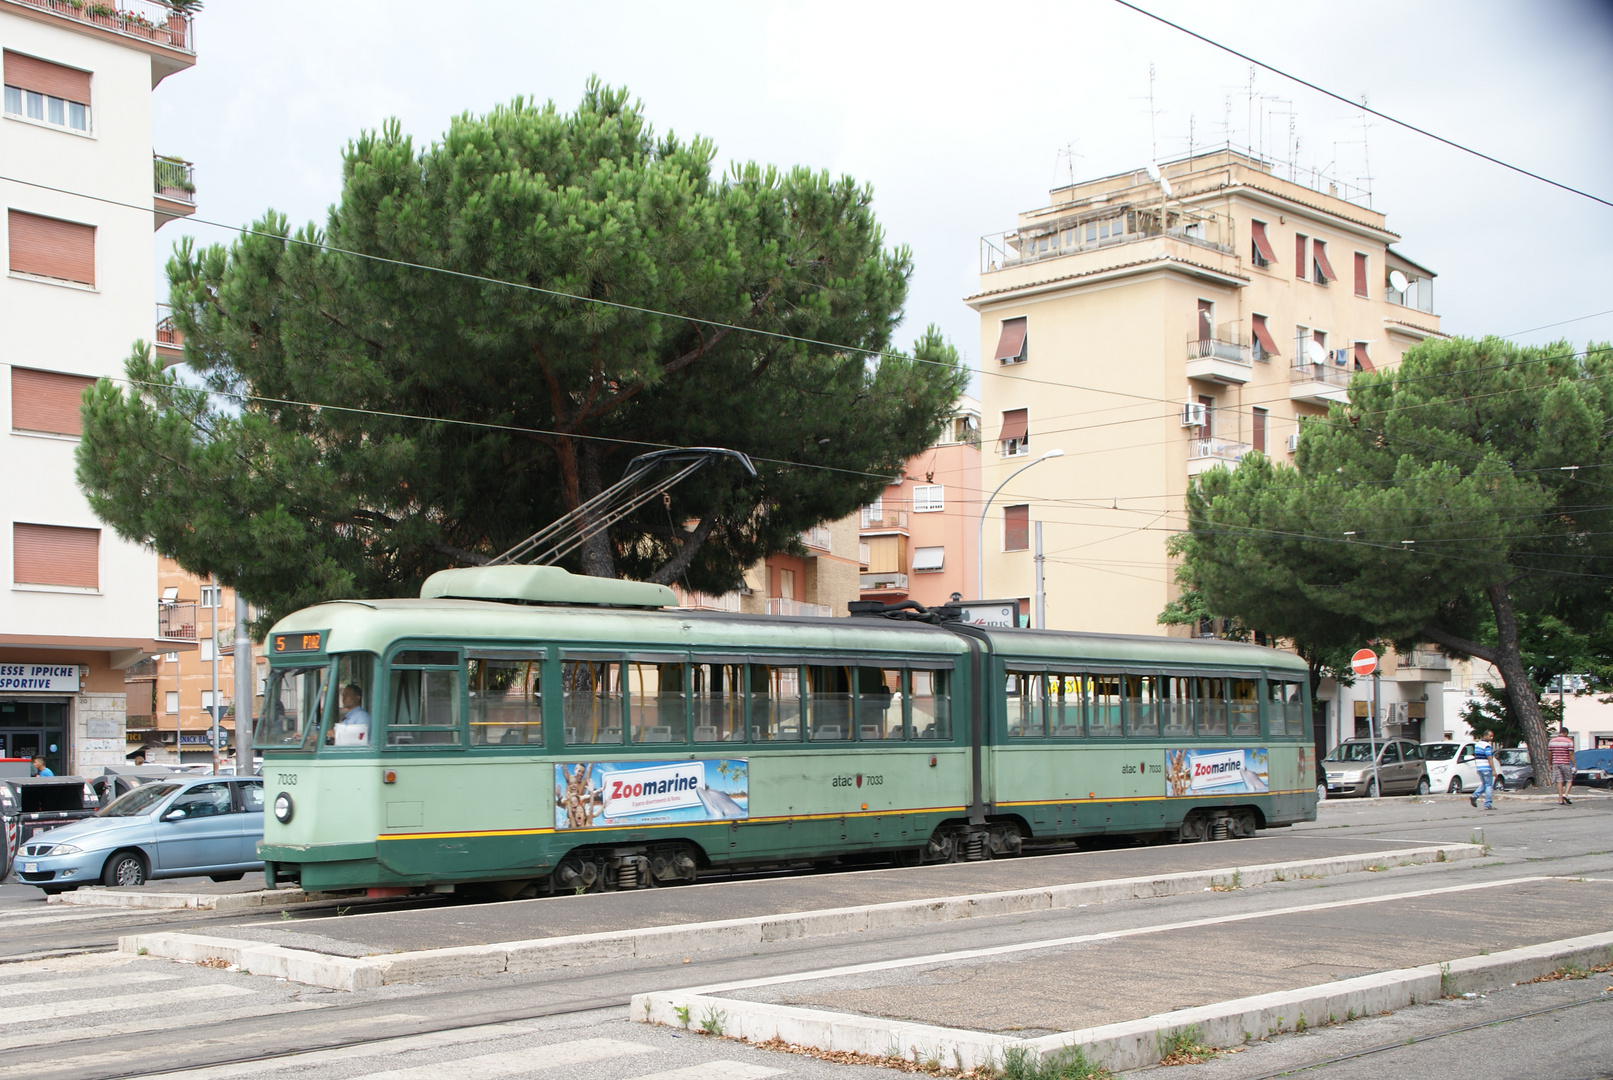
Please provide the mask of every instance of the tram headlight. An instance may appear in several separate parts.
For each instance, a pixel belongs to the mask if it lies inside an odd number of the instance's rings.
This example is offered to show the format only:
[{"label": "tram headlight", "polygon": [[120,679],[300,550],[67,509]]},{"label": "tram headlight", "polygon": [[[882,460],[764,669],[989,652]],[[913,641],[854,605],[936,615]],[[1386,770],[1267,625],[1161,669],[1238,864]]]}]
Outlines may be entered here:
[{"label": "tram headlight", "polygon": [[279,822],[286,824],[291,821],[294,813],[294,803],[288,792],[281,792],[276,797],[273,804],[274,815]]}]

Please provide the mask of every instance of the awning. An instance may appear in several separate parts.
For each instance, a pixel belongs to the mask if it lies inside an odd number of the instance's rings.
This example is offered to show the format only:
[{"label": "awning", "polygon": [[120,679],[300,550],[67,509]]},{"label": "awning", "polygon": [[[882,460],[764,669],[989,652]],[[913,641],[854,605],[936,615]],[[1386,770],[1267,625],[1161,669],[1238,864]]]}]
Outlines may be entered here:
[{"label": "awning", "polygon": [[1324,278],[1330,282],[1338,279],[1327,257],[1325,242],[1316,239],[1312,245],[1314,259],[1321,270]]},{"label": "awning", "polygon": [[1266,225],[1261,222],[1255,221],[1250,223],[1254,243],[1261,257],[1270,263],[1276,263],[1276,257],[1266,232]]},{"label": "awning", "polygon": [[913,572],[939,571],[944,568],[944,546],[934,546],[932,547],[920,547],[915,550],[912,568]]},{"label": "awning", "polygon": [[994,359],[1000,362],[1013,362],[1022,358],[1027,336],[1027,317],[1018,317],[1002,321],[1000,336]]},{"label": "awning", "polygon": [[1256,338],[1265,352],[1272,355],[1281,355],[1275,344],[1267,326],[1266,317],[1257,315],[1252,317],[1252,328]]},{"label": "awning", "polygon": [[1354,357],[1359,370],[1370,372],[1376,370],[1368,355],[1368,347],[1366,342],[1356,342],[1354,346]]},{"label": "awning", "polygon": [[999,441],[1022,440],[1027,437],[1028,425],[1028,409],[1017,409],[1003,412],[1001,430],[999,436]]}]

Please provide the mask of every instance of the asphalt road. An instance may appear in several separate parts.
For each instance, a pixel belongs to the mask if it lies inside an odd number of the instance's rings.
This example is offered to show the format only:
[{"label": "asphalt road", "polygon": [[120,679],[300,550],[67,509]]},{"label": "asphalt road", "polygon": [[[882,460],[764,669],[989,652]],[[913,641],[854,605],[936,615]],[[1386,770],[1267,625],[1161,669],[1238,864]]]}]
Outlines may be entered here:
[{"label": "asphalt road", "polygon": [[[1401,892],[1522,877],[1613,879],[1613,801],[1586,799],[1562,810],[1549,803],[1507,800],[1488,816],[1450,799],[1326,804],[1317,823],[1276,835],[1324,851],[1384,844],[1464,841],[1482,825],[1491,858],[1333,879],[1319,895],[1316,882],[1286,882],[1228,892],[1098,905],[1083,911],[1000,917],[886,932],[779,942],[762,949],[567,969],[561,974],[507,975],[339,994],[225,970],[101,952],[118,934],[157,928],[209,929],[278,923],[280,919],[47,908],[26,886],[0,886],[0,955],[80,953],[0,965],[0,1079],[135,1076],[202,1068],[206,1077],[288,1075],[315,1080],[386,1075],[538,1076],[600,1080],[736,1077],[844,1075],[848,1066],[627,1022],[625,1004],[631,993],[1035,940],[1080,927],[1084,932],[1244,914],[1245,944],[1259,941],[1266,911],[1316,899],[1361,898],[1370,918],[1395,920],[1402,906],[1373,899]],[[1416,1072],[1434,1080],[1447,1076],[1613,1076],[1613,1030],[1600,979],[1508,989],[1470,1002],[1436,1004],[1260,1043],[1193,1069],[1192,1077],[1254,1078],[1392,1044],[1394,1048],[1321,1066],[1317,1075],[1346,1077]],[[1523,897],[1515,921],[1469,919],[1464,893],[1453,893],[1446,909],[1426,905],[1415,914],[1465,956],[1527,931],[1534,899]],[[1578,916],[1573,901],[1552,898],[1547,937],[1613,929],[1604,893]],[[1118,877],[1175,854],[1187,859],[1211,849],[1259,851],[1259,842],[1098,852]],[[484,908],[445,903],[409,915],[421,940],[475,918]],[[1502,1024],[1405,1045],[1406,1040],[1470,1023]],[[1593,1003],[1513,1020],[1504,1018],[1580,998]],[[1317,923],[1312,934],[1319,950],[1335,944],[1336,927]],[[1038,859],[992,863],[989,872],[1013,875]],[[1052,986],[1037,994],[1092,994],[1091,988]],[[1016,1000],[1011,979],[992,991],[999,1000]],[[1112,980],[1146,969],[1135,959]],[[855,874],[833,885],[857,890]]]}]

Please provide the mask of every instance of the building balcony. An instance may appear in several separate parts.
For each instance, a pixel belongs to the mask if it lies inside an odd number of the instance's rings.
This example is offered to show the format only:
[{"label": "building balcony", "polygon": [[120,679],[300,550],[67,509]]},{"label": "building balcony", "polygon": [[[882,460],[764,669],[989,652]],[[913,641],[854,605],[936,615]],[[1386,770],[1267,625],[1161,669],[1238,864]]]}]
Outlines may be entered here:
[{"label": "building balcony", "polygon": [[896,593],[906,594],[908,590],[908,575],[904,573],[888,572],[864,572],[859,575],[859,590],[864,594],[874,593],[882,595]]},{"label": "building balcony", "polygon": [[887,507],[863,507],[860,516],[860,530],[908,530],[908,511],[904,509],[895,509]]},{"label": "building balcony", "polygon": [[197,641],[197,604],[193,602],[177,603],[159,602],[157,613],[158,628],[156,637],[160,640]]},{"label": "building balcony", "polygon": [[1188,465],[1188,475],[1193,476],[1218,466],[1235,467],[1242,457],[1249,453],[1251,448],[1249,444],[1230,442],[1215,438],[1200,438],[1192,441],[1190,445]]},{"label": "building balcony", "polygon": [[1347,390],[1352,373],[1347,367],[1326,363],[1308,363],[1292,366],[1290,378],[1290,401],[1326,406],[1331,402],[1341,402],[1349,400]]},{"label": "building balcony", "polygon": [[153,87],[166,76],[195,65],[194,27],[191,17],[174,11],[159,0],[119,0],[116,4],[95,2],[91,0],[0,0],[0,8],[12,8],[42,20],[67,19],[79,24],[92,36],[102,36],[126,45],[132,44],[151,55]]},{"label": "building balcony", "polygon": [[809,603],[786,598],[767,598],[765,605],[765,613],[771,615],[831,617],[832,612],[828,605]]},{"label": "building balcony", "polygon": [[809,549],[827,552],[831,550],[831,532],[826,526],[815,526],[799,534],[803,545]]},{"label": "building balcony", "polygon": [[1435,650],[1418,649],[1399,657],[1392,677],[1398,682],[1432,682],[1445,683],[1451,680],[1451,670],[1449,658]]},{"label": "building balcony", "polygon": [[192,215],[196,209],[195,201],[194,164],[179,158],[153,154],[154,178],[154,228],[159,228],[167,222]]},{"label": "building balcony", "polygon": [[739,613],[742,609],[742,594],[736,590],[715,596],[696,592],[681,592],[681,608],[691,610],[706,610]]},{"label": "building balcony", "polygon": [[165,304],[158,304],[155,328],[155,351],[165,368],[180,363],[183,358],[184,334],[176,326],[170,307]]},{"label": "building balcony", "polygon": [[1252,361],[1248,344],[1235,339],[1204,338],[1194,335],[1187,339],[1187,377],[1227,385],[1241,385],[1250,381],[1252,374]]},{"label": "building balcony", "polygon": [[1171,207],[1166,210],[1165,227],[1161,228],[1161,209],[1156,199],[1148,202],[1088,207],[1013,230],[980,237],[980,273],[987,274],[1040,261],[1155,239],[1162,236],[1226,256],[1235,253],[1225,242],[1227,229],[1224,219],[1212,212]]}]

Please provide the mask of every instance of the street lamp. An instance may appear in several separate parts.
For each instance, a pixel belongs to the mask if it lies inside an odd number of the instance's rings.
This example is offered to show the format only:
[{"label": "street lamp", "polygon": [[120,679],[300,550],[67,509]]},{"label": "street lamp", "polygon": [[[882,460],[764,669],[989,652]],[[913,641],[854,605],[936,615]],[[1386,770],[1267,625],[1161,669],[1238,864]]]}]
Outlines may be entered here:
[{"label": "street lamp", "polygon": [[997,487],[986,501],[980,515],[977,543],[977,599],[984,599],[983,577],[984,571],[983,545],[984,527],[987,513],[992,502],[1005,486],[1021,473],[1046,460],[1064,456],[1064,451],[1055,448],[1047,451],[1036,459],[1026,464],[1011,474]]}]

